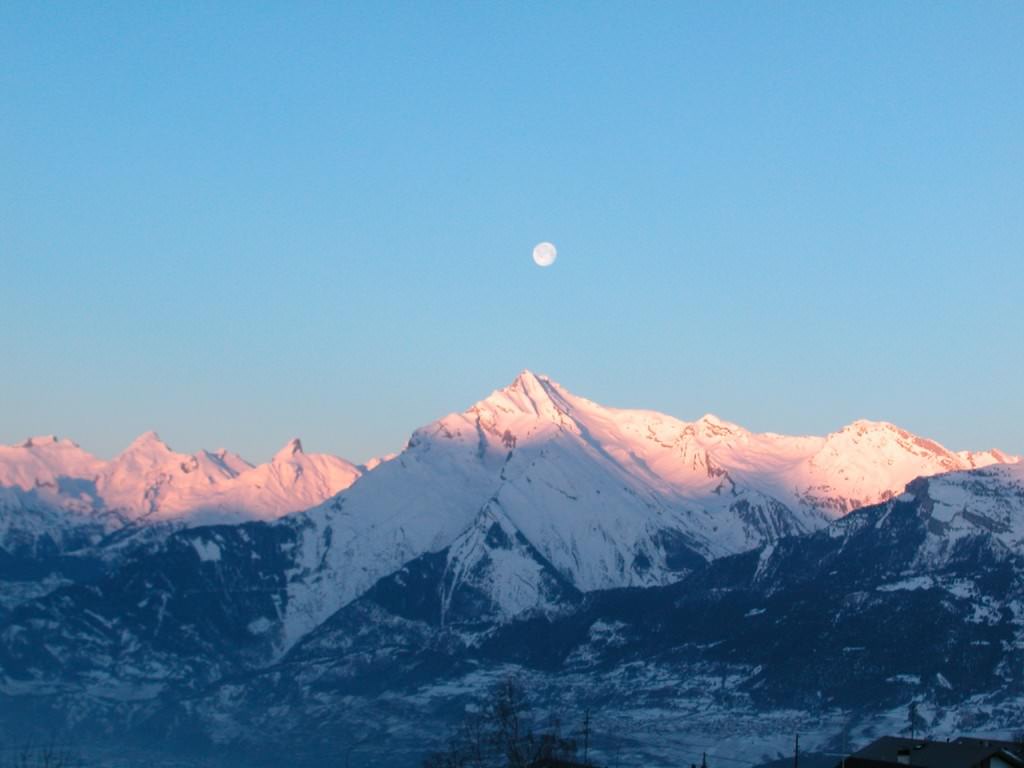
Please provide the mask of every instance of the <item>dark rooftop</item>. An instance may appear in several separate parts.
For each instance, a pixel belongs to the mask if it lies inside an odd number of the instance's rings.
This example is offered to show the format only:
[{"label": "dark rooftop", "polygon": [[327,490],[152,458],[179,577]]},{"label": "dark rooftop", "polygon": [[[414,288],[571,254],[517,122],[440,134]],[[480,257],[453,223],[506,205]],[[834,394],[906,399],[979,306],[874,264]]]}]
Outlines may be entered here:
[{"label": "dark rooftop", "polygon": [[844,761],[847,768],[880,768],[902,763],[919,768],[988,768],[984,763],[996,754],[1013,768],[1024,768],[1024,749],[1019,743],[970,737],[962,737],[952,741],[933,741],[895,737],[882,737],[849,757]]}]

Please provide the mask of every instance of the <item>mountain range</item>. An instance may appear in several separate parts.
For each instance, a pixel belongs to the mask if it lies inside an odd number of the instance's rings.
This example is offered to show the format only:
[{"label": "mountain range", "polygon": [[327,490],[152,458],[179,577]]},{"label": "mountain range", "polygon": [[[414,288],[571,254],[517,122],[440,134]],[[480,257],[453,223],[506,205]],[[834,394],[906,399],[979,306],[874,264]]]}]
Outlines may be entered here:
[{"label": "mountain range", "polygon": [[[937,731],[968,715],[998,730],[1021,712],[1022,584],[1024,538],[1024,463],[996,450],[958,453],[885,422],[858,421],[821,438],[756,434],[709,414],[691,423],[650,411],[607,408],[573,394],[551,379],[527,372],[468,409],[419,428],[396,456],[366,466],[303,452],[297,440],[259,467],[225,451],[176,454],[149,432],[109,463],[98,460],[68,441],[38,437],[0,451],[0,723],[26,728],[44,711],[50,721],[99,741],[132,736],[145,742],[267,752],[267,745],[303,745],[309,758],[386,726],[396,753],[379,764],[415,763],[423,749],[485,683],[509,672],[524,676],[545,706],[603,700],[608,723],[656,734],[667,718],[723,743],[725,723],[736,723],[736,746],[752,757],[771,757],[787,717],[817,729],[819,743],[858,728],[864,736],[906,701],[917,700]],[[681,749],[671,732],[630,744],[656,762]],[[740,738],[756,723],[761,741]]]}]

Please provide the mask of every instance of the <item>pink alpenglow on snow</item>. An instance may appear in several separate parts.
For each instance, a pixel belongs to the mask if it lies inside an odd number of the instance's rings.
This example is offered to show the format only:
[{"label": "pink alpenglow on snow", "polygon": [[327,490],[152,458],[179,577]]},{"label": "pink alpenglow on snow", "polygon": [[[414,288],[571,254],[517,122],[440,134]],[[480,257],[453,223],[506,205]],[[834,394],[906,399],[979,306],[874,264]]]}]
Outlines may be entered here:
[{"label": "pink alpenglow on snow", "polygon": [[110,462],[96,458],[71,441],[50,436],[30,438],[18,446],[0,446],[0,487],[32,492],[51,505],[74,511],[90,506],[116,512],[129,519],[151,522],[179,521],[194,524],[275,519],[283,515],[312,507],[351,485],[363,473],[360,468],[340,458],[323,454],[305,454],[299,439],[290,440],[269,462],[254,466],[236,454],[222,449],[215,452],[203,450],[191,455],[173,452],[154,431],[142,434]]},{"label": "pink alpenglow on snow", "polygon": [[[495,554],[475,546],[496,524],[512,542],[520,532],[559,573],[580,590],[665,584],[678,580],[695,559],[710,559],[752,549],[785,536],[819,530],[856,507],[899,494],[913,478],[995,462],[995,453],[958,454],[885,423],[858,422],[826,436],[795,437],[753,433],[709,414],[691,423],[651,411],[608,408],[573,394],[547,377],[524,371],[513,382],[460,413],[453,413],[415,431],[402,452],[368,472],[336,498],[293,518],[313,578],[290,588],[289,604],[294,613],[293,638],[416,556],[448,549],[453,575],[475,573],[469,552],[494,562]],[[501,555],[501,573],[516,573],[517,593],[506,594],[508,578],[491,580],[492,599],[512,612],[527,606],[545,608],[537,563],[510,550]]]},{"label": "pink alpenglow on snow", "polygon": [[[513,382],[459,413],[453,413],[414,431],[403,451],[361,468],[331,456],[304,453],[300,440],[292,439],[269,462],[255,467],[228,451],[176,454],[153,433],[145,433],[111,462],[100,461],[70,442],[46,436],[0,450],[0,524],[28,525],[26,501],[48,503],[54,513],[105,523],[107,512],[118,512],[108,526],[152,522],[186,526],[258,519],[293,528],[305,579],[289,584],[285,646],[382,578],[422,554],[447,550],[454,577],[490,572],[494,576],[478,585],[505,614],[545,607],[545,566],[522,546],[496,552],[482,546],[495,529],[509,542],[526,541],[567,581],[580,590],[665,584],[678,580],[696,563],[774,543],[782,537],[819,530],[858,507],[899,495],[914,478],[1019,461],[998,451],[954,452],[885,422],[857,421],[824,437],[757,434],[710,414],[689,422],[652,411],[610,408],[573,394],[548,377],[523,371]],[[36,527],[59,526],[60,520],[45,518]],[[481,572],[473,563],[482,556],[490,564]]]}]

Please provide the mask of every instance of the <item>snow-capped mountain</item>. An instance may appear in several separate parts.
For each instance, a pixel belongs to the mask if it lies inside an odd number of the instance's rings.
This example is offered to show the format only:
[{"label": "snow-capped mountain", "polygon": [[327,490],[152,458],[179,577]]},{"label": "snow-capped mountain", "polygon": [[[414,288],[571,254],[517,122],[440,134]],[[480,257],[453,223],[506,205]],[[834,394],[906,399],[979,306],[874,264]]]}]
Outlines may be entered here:
[{"label": "snow-capped mountain", "polygon": [[[610,668],[627,688],[636,667],[654,690],[687,668],[695,680],[724,664],[722,690],[741,683],[769,691],[774,684],[761,647],[744,649],[723,621],[737,622],[729,591],[740,590],[751,618],[760,616],[769,597],[784,593],[796,608],[783,620],[817,633],[817,615],[846,599],[854,622],[859,592],[878,593],[887,610],[902,611],[903,584],[936,586],[944,568],[960,569],[950,588],[960,590],[972,564],[986,568],[994,553],[1011,553],[975,587],[987,596],[1013,576],[1021,547],[1022,463],[998,452],[957,453],[888,424],[860,421],[822,438],[756,434],[709,415],[690,423],[649,411],[608,408],[574,395],[546,377],[523,372],[510,386],[414,432],[404,450],[369,469],[305,455],[293,440],[269,464],[254,468],[229,453],[176,454],[148,433],[112,462],[101,462],[70,443],[39,439],[0,452],[1,484],[14,503],[3,513],[17,522],[53,514],[90,522],[92,535],[168,526],[154,546],[132,549],[105,571],[71,583],[45,584],[0,608],[0,703],[14,716],[37,703],[100,732],[169,712],[159,730],[190,729],[216,741],[229,732],[255,743],[252,708],[262,701],[280,717],[254,727],[267,733],[300,732],[325,711],[348,711],[332,696],[398,695],[421,687],[441,702],[512,665],[538,676],[591,675]],[[775,701],[736,689],[754,711]],[[288,700],[299,718],[282,717],[276,701]],[[698,640],[681,633],[695,621],[702,625]],[[732,647],[729,664],[709,649]],[[774,639],[761,637],[761,645],[783,651]],[[0,576],[9,556],[0,549]]]},{"label": "snow-capped mountain", "polygon": [[[367,478],[338,500],[310,513],[310,518],[343,533],[393,536],[399,559],[447,546],[492,500],[562,573],[583,589],[672,581],[694,554],[705,560],[749,548],[783,535],[813,530],[852,509],[888,498],[915,477],[1017,460],[998,451],[954,453],[887,423],[859,421],[823,438],[755,434],[710,415],[690,423],[650,411],[607,408],[572,394],[549,378],[524,371],[514,382],[461,413],[452,414],[416,431],[397,459],[373,463]],[[101,461],[69,441],[47,436],[0,449],[0,535],[19,527],[35,514],[40,528],[51,527],[58,509],[72,522],[108,532],[129,523],[186,522],[190,525],[272,519],[315,506],[351,486],[364,470],[334,456],[303,453],[300,441],[292,439],[270,462],[255,467],[230,451],[176,453],[149,431],[111,461]]]},{"label": "snow-capped mountain", "polygon": [[[825,438],[754,434],[709,415],[689,424],[654,412],[607,408],[574,395],[550,379],[527,372],[463,412],[452,414],[414,432],[404,451],[377,466],[327,502],[276,522],[264,539],[273,553],[249,558],[250,528],[199,528],[174,540],[169,550],[220,570],[234,583],[274,581],[282,590],[272,610],[250,618],[259,628],[261,654],[283,653],[337,610],[419,557],[444,552],[444,574],[451,591],[470,589],[483,614],[506,621],[524,612],[557,610],[566,591],[670,584],[713,559],[823,528],[829,520],[860,501],[888,499],[914,477],[993,462],[1001,454],[957,454],[885,423],[857,422]],[[176,455],[149,433],[112,462],[103,465],[72,446],[42,441],[19,447],[32,456],[67,453],[96,474],[88,487],[105,503],[143,520],[237,520],[269,508],[279,512],[331,491],[331,477],[346,485],[359,470],[335,460],[305,456],[297,442],[290,443],[270,464],[252,468],[231,454]],[[167,600],[174,605],[174,570],[185,566],[171,557],[166,566]],[[42,486],[63,500],[58,472],[52,472]],[[116,591],[124,586],[115,579],[103,588]],[[32,474],[24,470],[18,477],[24,484]]]},{"label": "snow-capped mountain", "polygon": [[[914,477],[1014,460],[998,452],[956,453],[886,423],[859,421],[823,438],[755,434],[710,415],[690,424],[655,412],[607,408],[572,394],[548,378],[524,371],[514,382],[461,413],[451,414],[415,432],[402,454],[378,465],[344,495],[309,513],[303,522],[305,550],[316,553],[344,600],[353,597],[379,577],[424,552],[440,550],[468,528],[485,505],[500,510],[558,571],[583,590],[671,582],[696,562],[751,548],[785,535],[811,531],[854,508],[888,498]],[[0,543],[38,540],[50,528],[58,550],[61,536],[78,540],[55,524],[60,509],[76,530],[94,537],[131,523],[186,522],[191,525],[272,518],[316,505],[353,484],[362,470],[336,457],[304,454],[297,439],[289,442],[271,462],[255,467],[228,451],[176,454],[150,431],[110,462],[100,461],[66,439],[33,438],[18,446],[0,446],[0,491],[6,512],[0,516]],[[309,595],[295,594],[295,601],[309,604]],[[326,608],[307,606],[320,619]]]},{"label": "snow-capped mountain", "polygon": [[50,535],[57,547],[64,550],[60,538],[84,526],[98,535],[110,533],[127,525],[170,523],[192,525],[274,518],[314,506],[352,484],[363,470],[336,456],[304,453],[299,439],[290,440],[269,462],[255,467],[236,454],[223,450],[189,455],[174,452],[153,432],[146,432],[110,462],[96,458],[71,441],[50,436],[30,438],[18,446],[0,446],[0,545],[11,550],[22,544]]},{"label": "snow-capped mountain", "polygon": [[482,509],[494,511],[579,591],[671,583],[708,560],[758,547],[781,537],[815,531],[856,506],[888,499],[917,476],[1017,459],[994,452],[956,454],[889,424],[860,421],[826,437],[795,437],[752,433],[709,415],[688,423],[655,412],[607,408],[572,394],[551,379],[524,371],[514,382],[460,413],[452,414],[416,431],[401,454],[369,473],[336,498],[286,523],[299,529],[302,553],[301,578],[290,579],[289,602],[298,622],[288,630],[286,646],[385,575],[424,553],[440,551],[473,526]]},{"label": "snow-capped mountain", "polygon": [[214,523],[237,523],[249,520],[271,520],[318,504],[352,484],[364,470],[334,456],[304,453],[299,439],[290,440],[268,463],[254,466],[230,451],[201,451],[192,455],[173,452],[154,432],[147,432],[111,461],[100,460],[70,441],[50,436],[31,438],[16,446],[0,446],[0,601],[0,611],[73,581],[93,578],[137,549],[154,547],[175,530]]},{"label": "snow-capped mountain", "polygon": [[539,705],[580,717],[585,706],[605,731],[607,755],[624,745],[607,734],[619,731],[646,764],[676,764],[681,742],[715,744],[726,757],[754,762],[774,758],[780,735],[800,731],[805,748],[829,752],[872,738],[873,732],[903,728],[909,701],[916,703],[920,732],[938,737],[964,729],[1007,734],[1018,725],[1024,705],[1024,464],[998,466],[919,479],[889,501],[859,510],[813,534],[784,539],[749,552],[722,558],[670,586],[596,592],[581,598],[567,597],[560,613],[530,613],[480,629],[477,610],[450,612],[446,605],[449,552],[425,555],[379,582],[304,638],[281,661],[243,679],[232,679],[159,715],[204,730],[212,741],[262,750],[287,743],[300,732],[304,749],[330,751],[332,734],[388,731],[390,752],[383,764],[415,765],[425,743],[439,743],[438,723],[462,710],[484,687],[508,674],[520,676]]}]

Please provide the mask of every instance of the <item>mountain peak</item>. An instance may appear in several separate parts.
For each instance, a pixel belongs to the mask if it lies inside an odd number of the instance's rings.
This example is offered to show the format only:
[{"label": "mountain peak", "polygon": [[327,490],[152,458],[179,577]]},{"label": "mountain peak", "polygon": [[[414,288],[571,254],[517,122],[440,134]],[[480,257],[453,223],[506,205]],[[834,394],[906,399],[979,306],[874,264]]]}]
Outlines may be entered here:
[{"label": "mountain peak", "polygon": [[556,419],[565,412],[565,396],[560,387],[547,376],[536,374],[525,368],[511,384],[495,392],[483,402],[505,411],[512,410],[531,415]]},{"label": "mountain peak", "polygon": [[289,461],[293,460],[295,456],[304,454],[303,447],[300,438],[296,437],[288,441],[275,455],[273,459],[274,462]]},{"label": "mountain peak", "polygon": [[734,423],[722,419],[711,413],[706,413],[695,422],[698,433],[708,438],[726,438],[733,436],[748,434],[745,429]]},{"label": "mountain peak", "polygon": [[543,382],[549,382],[548,376],[536,374],[528,369],[523,369],[505,390],[515,390],[527,393],[531,392],[543,387]]},{"label": "mountain peak", "polygon": [[162,441],[157,432],[151,430],[143,433],[134,440],[122,454],[143,452],[150,453],[156,452],[163,453],[172,453],[170,447]]},{"label": "mountain peak", "polygon": [[741,429],[738,425],[720,418],[716,415],[710,412],[705,414],[698,419],[698,422],[711,426],[724,428],[732,431]]},{"label": "mountain peak", "polygon": [[58,443],[59,441],[57,435],[50,435],[34,436],[26,439],[21,445],[21,447],[28,448],[38,447],[48,444]]},{"label": "mountain peak", "polygon": [[890,422],[859,419],[842,428],[839,432],[830,434],[827,438],[830,442],[849,441],[856,443],[862,439],[866,440],[878,446],[891,445],[914,452],[922,452],[939,457],[953,458],[951,452],[936,441],[918,436]]},{"label": "mountain peak", "polygon": [[842,429],[845,431],[854,431],[862,433],[869,432],[891,432],[905,434],[904,430],[889,422],[866,419],[857,419]]},{"label": "mountain peak", "polygon": [[998,463],[1002,463],[1015,464],[1020,462],[1020,457],[1009,454],[1006,453],[997,448],[992,448],[987,451],[980,452],[989,454]]}]

